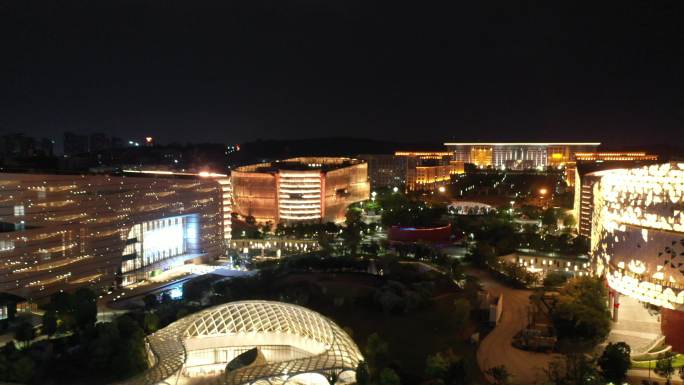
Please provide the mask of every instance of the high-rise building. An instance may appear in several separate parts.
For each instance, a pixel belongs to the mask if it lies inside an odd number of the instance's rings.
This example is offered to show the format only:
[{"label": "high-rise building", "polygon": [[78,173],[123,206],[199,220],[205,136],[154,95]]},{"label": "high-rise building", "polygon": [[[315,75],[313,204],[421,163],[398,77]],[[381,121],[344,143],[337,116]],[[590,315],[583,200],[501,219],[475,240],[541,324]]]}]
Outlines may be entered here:
[{"label": "high-rise building", "polygon": [[594,152],[600,143],[587,142],[589,143],[444,143],[453,154],[453,160],[474,164],[478,167],[483,168],[491,167],[499,169],[528,169],[552,167],[563,167],[566,163],[574,160],[574,154],[578,152]]},{"label": "high-rise building", "polygon": [[126,286],[178,265],[197,261],[212,260],[223,254],[226,228],[230,232],[230,195],[229,186],[223,177],[211,174],[197,175],[137,171],[123,176],[87,175],[0,174],[0,290],[30,299],[46,296],[58,290],[66,290],[87,284],[97,287]]},{"label": "high-rise building", "polygon": [[351,204],[369,199],[370,191],[367,163],[357,159],[328,157],[301,157],[234,168],[231,174],[233,194],[234,211],[244,217],[253,217],[258,223],[339,222],[344,220],[347,207]]}]

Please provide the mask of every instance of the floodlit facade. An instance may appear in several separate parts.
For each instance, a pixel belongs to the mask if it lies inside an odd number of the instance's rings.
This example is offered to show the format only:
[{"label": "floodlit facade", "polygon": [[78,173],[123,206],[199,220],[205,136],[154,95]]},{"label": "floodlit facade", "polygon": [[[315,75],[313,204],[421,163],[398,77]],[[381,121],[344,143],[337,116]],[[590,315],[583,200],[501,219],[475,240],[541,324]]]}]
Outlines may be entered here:
[{"label": "floodlit facade", "polygon": [[231,175],[233,194],[233,210],[244,217],[253,216],[258,223],[339,222],[344,220],[347,207],[356,202],[367,200],[370,194],[367,163],[357,159],[329,157],[303,157],[239,167],[232,171]]},{"label": "floodlit facade", "polygon": [[574,186],[577,180],[581,182],[581,178],[578,178],[578,168],[593,168],[595,172],[602,169],[621,168],[629,168],[652,164],[658,162],[658,155],[637,151],[632,151],[628,152],[578,152],[574,154],[574,160],[565,163],[565,179],[568,186]]},{"label": "floodlit facade", "polygon": [[472,163],[481,168],[493,167],[499,169],[528,169],[552,167],[562,167],[567,163],[574,160],[574,155],[579,152],[594,152],[601,143],[589,142],[579,143],[444,143],[453,154],[453,160],[468,163]]},{"label": "floodlit facade", "polygon": [[604,276],[612,291],[611,296],[615,318],[618,312],[620,295],[626,295],[661,308],[662,330],[667,342],[679,351],[684,351],[684,311],[684,163],[669,163],[638,168],[603,171],[599,182],[594,185],[594,211],[592,221],[591,249],[598,274]]},{"label": "floodlit facade", "polygon": [[58,290],[69,290],[87,284],[96,287],[127,286],[181,264],[214,259],[223,254],[226,228],[230,234],[230,213],[222,211],[231,209],[225,202],[226,192],[218,182],[222,177],[214,175],[175,175],[170,172],[147,173],[138,171],[123,176],[87,175],[0,174],[0,291],[13,293],[28,299],[44,297]]},{"label": "floodlit facade", "polygon": [[432,190],[450,183],[452,175],[460,174],[464,173],[464,162],[452,160],[452,155],[450,152],[438,151],[397,151],[395,155],[406,159],[406,191],[423,191]]},{"label": "floodlit facade", "polygon": [[[242,301],[220,305],[183,318],[147,337],[152,363],[151,368],[141,375],[120,384],[123,385],[151,385],[161,383],[177,384],[248,385],[288,384],[293,385],[328,385],[326,377],[332,374],[339,376],[337,384],[355,384],[355,371],[358,363],[364,359],[353,341],[342,329],[329,319],[313,311],[296,305],[267,301]],[[239,356],[256,348],[255,360],[237,365],[233,365]]]}]

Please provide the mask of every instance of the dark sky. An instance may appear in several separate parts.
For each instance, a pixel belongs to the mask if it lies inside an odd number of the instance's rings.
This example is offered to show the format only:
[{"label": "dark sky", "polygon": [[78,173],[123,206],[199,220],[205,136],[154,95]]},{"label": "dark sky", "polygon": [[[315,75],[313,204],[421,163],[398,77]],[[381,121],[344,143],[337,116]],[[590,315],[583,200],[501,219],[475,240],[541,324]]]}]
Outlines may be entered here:
[{"label": "dark sky", "polygon": [[342,135],[397,140],[598,140],[620,144],[662,143],[684,134],[684,5],[682,1],[560,2],[473,1],[376,3],[368,0],[179,1],[109,0],[75,1],[61,0],[0,0],[0,132],[26,132],[34,135],[60,137],[63,130],[112,132],[125,138],[150,134],[161,140],[238,142],[260,138],[292,138]]}]

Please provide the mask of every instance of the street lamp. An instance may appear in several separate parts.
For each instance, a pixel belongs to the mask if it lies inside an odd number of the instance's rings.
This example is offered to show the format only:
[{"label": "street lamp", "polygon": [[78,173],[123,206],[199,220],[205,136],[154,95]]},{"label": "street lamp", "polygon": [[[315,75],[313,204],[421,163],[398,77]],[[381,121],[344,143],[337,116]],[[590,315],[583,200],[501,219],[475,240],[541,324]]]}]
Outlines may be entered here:
[{"label": "street lamp", "polygon": [[438,190],[440,193],[444,193],[446,190],[447,189],[443,186],[440,186],[438,189]]},{"label": "street lamp", "polygon": [[544,196],[544,195],[548,194],[546,193],[548,192],[546,188],[541,188],[539,191],[540,195]]},{"label": "street lamp", "polygon": [[373,191],[371,194],[371,200],[374,201],[375,201],[375,200],[377,193],[378,192]]},{"label": "street lamp", "polygon": [[394,186],[396,187],[393,187],[392,191],[395,193],[397,193],[399,189],[397,188],[399,187]]}]

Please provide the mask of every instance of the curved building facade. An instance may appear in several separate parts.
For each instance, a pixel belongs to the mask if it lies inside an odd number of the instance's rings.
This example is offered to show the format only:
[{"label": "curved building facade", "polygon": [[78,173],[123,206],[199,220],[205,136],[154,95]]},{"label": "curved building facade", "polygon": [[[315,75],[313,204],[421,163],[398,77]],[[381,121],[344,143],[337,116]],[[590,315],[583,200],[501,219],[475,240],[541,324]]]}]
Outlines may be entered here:
[{"label": "curved building facade", "polygon": [[[152,359],[152,367],[141,375],[122,383],[128,385],[149,385],[161,383],[229,385],[276,384],[307,385],[328,385],[327,377],[335,374],[338,378],[338,384],[355,384],[355,369],[363,357],[353,341],[342,329],[329,319],[313,311],[296,305],[267,301],[241,301],[221,305],[190,315],[173,323],[148,337],[148,345]],[[243,360],[246,352],[253,353],[248,361]]]},{"label": "curved building facade", "polygon": [[311,221],[338,222],[344,220],[346,209],[350,204],[368,199],[370,192],[367,163],[357,159],[330,157],[300,157],[239,167],[232,171],[231,176],[233,191],[233,211],[245,217],[252,216],[258,222],[287,223]]},{"label": "curved building facade", "polygon": [[662,320],[662,331],[668,341],[677,351],[684,351],[684,335],[679,331],[684,330],[684,238],[684,163],[672,163],[639,168],[602,171],[600,181],[593,185],[594,205],[593,209],[591,247],[598,274],[606,277],[607,284],[614,292],[611,297],[616,315],[619,305],[619,294],[626,295],[661,308]]},{"label": "curved building facade", "polygon": [[0,290],[31,299],[41,298],[60,290],[71,290],[81,285],[105,288],[113,286],[133,284],[163,271],[183,264],[215,259],[224,253],[226,237],[230,235],[230,189],[228,178],[186,174],[134,172],[128,176],[96,175],[61,175],[0,173]]}]

